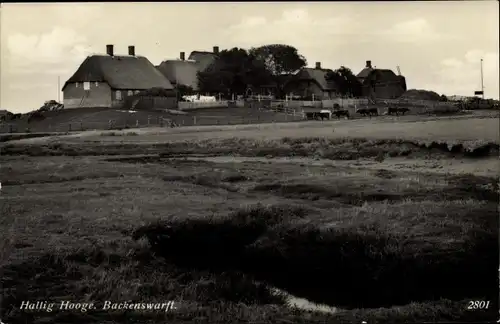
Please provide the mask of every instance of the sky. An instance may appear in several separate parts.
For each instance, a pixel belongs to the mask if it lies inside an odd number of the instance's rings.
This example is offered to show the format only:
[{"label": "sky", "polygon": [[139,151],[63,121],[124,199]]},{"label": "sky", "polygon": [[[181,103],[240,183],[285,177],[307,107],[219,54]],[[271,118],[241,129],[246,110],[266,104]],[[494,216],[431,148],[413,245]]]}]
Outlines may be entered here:
[{"label": "sky", "polygon": [[486,98],[499,99],[499,1],[424,1],[420,2],[306,2],[172,3],[7,3],[0,6],[0,108],[16,112],[27,112],[38,108],[47,100],[64,98],[60,89],[88,55],[106,52],[106,44],[114,44],[116,54],[127,54],[129,45],[135,45],[137,55],[146,56],[155,65],[166,59],[178,59],[180,51],[210,50],[215,46],[225,49],[235,47],[247,48],[268,44],[280,43],[295,46],[313,68],[317,61],[325,68],[336,69],[343,65],[358,73],[369,59],[376,68],[390,69],[397,73],[397,66],[406,78],[408,89],[425,89],[448,95],[473,95],[474,91],[481,90],[481,58],[483,59],[484,89]]}]

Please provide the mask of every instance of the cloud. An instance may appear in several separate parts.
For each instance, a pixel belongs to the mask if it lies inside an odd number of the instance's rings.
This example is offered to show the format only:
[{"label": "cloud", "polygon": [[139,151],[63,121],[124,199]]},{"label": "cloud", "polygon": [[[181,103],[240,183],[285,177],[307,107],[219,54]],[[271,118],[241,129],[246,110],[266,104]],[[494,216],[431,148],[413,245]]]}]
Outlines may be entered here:
[{"label": "cloud", "polygon": [[434,28],[428,21],[422,18],[416,18],[408,21],[400,22],[387,29],[379,31],[375,31],[375,33],[386,38],[394,41],[411,43],[436,41],[444,39],[455,38],[455,36],[439,33]]},{"label": "cloud", "polygon": [[49,83],[45,82],[34,82],[36,83],[18,84],[10,84],[8,85],[9,89],[14,90],[18,90],[37,89],[47,88],[50,89],[50,88],[55,89],[54,84]]},{"label": "cloud", "polygon": [[483,59],[483,79],[485,90],[485,97],[499,98],[499,80],[500,76],[499,67],[499,54],[494,52],[487,52],[477,49],[470,50],[461,58],[452,57],[442,60],[434,73],[435,79],[435,83],[427,86],[449,95],[473,95],[474,91],[481,90],[481,65],[480,60]]},{"label": "cloud", "polygon": [[239,23],[230,27],[226,32],[226,36],[234,43],[244,47],[264,45],[264,44],[281,43],[290,44],[299,48],[306,47],[323,46],[325,38],[343,33],[346,29],[346,26],[352,22],[348,16],[341,16],[331,17],[327,19],[318,19],[310,16],[308,11],[303,9],[293,9],[289,10],[285,10],[279,18],[274,20],[268,20],[264,17],[260,16],[246,17]]},{"label": "cloud", "polygon": [[58,27],[56,26],[50,32],[39,35],[34,34],[28,35],[18,33],[9,36],[7,40],[7,47],[9,54],[9,66],[11,63],[13,68],[31,66],[36,69],[40,68],[39,64],[51,64],[60,63],[68,61],[81,61],[88,53],[87,47],[85,46],[86,38],[80,35],[72,29]]},{"label": "cloud", "polygon": [[76,29],[87,26],[91,26],[95,24],[95,22],[102,18],[103,14],[101,5],[88,3],[83,4],[69,3],[57,3],[54,9],[55,16],[55,20],[59,24],[65,26],[65,25],[72,26]]},{"label": "cloud", "polygon": [[43,28],[33,28],[26,24],[22,25],[23,28],[14,28],[14,21],[9,25],[10,29],[3,29],[2,70],[10,74],[24,74],[32,72],[58,73],[74,68],[75,64],[79,64],[91,52],[88,46],[88,41],[81,31],[95,28],[95,22],[103,15],[101,5],[89,4],[61,3],[59,4],[40,4],[11,8],[11,17],[19,16],[18,20],[28,19],[39,20],[36,14],[43,15],[44,19],[37,24]]}]

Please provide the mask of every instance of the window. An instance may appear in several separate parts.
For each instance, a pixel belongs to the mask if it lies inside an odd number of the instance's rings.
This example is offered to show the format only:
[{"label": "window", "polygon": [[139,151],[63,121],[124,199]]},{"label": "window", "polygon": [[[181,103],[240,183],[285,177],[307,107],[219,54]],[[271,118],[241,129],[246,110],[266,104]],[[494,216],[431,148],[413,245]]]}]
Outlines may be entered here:
[{"label": "window", "polygon": [[134,94],[138,94],[140,91],[139,90],[135,90],[134,93]]},{"label": "window", "polygon": [[99,86],[99,82],[95,81],[97,82],[94,83],[96,88],[97,87]]},{"label": "window", "polygon": [[76,89],[77,88],[79,87],[79,83],[77,81],[75,84]]},{"label": "window", "polygon": [[84,90],[90,90],[90,82],[84,82],[83,85]]},{"label": "window", "polygon": [[122,100],[122,96],[121,91],[117,90],[119,91],[116,91],[116,100]]},{"label": "window", "polygon": [[133,95],[133,91],[132,90],[128,90],[127,94],[128,96],[132,96]]}]

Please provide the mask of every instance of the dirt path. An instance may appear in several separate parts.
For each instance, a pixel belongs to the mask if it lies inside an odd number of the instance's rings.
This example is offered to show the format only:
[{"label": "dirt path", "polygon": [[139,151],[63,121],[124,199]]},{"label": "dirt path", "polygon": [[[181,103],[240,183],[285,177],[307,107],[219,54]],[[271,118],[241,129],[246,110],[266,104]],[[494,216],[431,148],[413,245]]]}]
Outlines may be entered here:
[{"label": "dirt path", "polygon": [[[13,144],[18,143],[32,144],[36,143],[93,141],[107,143],[116,142],[161,143],[177,141],[230,138],[277,139],[285,137],[309,137],[394,139],[449,141],[475,141],[480,140],[496,142],[500,136],[497,118],[487,118],[450,119],[404,122],[396,117],[389,120],[369,120],[371,119],[298,122],[219,126],[189,126],[177,128],[153,128],[131,129],[119,131],[89,131],[62,136],[34,138],[12,141],[8,142]],[[131,134],[135,136],[125,136]]]}]

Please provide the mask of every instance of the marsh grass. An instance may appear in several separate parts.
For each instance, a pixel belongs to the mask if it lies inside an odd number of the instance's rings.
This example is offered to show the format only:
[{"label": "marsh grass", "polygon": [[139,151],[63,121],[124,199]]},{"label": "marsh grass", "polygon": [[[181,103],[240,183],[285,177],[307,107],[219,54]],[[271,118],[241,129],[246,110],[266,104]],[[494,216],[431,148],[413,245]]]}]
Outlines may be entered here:
[{"label": "marsh grass", "polygon": [[[450,157],[460,157],[479,158],[489,156],[498,155],[498,143],[483,141],[471,141],[460,143],[453,141],[445,142],[401,140],[396,139],[388,140],[378,140],[343,138],[331,139],[319,137],[292,138],[286,137],[280,140],[271,139],[263,140],[244,138],[214,139],[178,142],[159,144],[144,144],[127,142],[96,145],[92,143],[82,143],[74,144],[70,143],[38,144],[14,144],[4,143],[0,148],[3,155],[57,156],[61,155],[74,156],[97,155],[124,155],[147,154],[159,154],[164,157],[176,155],[212,155],[231,155],[265,157],[283,157],[294,156],[315,157],[334,160],[355,160],[361,158],[383,159],[393,157],[420,157],[424,156],[437,158]],[[138,133],[131,132],[115,135],[118,136],[127,136]]]},{"label": "marsh grass", "polygon": [[[434,208],[429,204],[415,213],[406,209],[406,219],[397,219],[402,214],[393,209],[377,215],[375,210],[359,209],[343,209],[343,216],[331,215],[330,219],[345,218],[346,222],[325,227],[319,222],[294,223],[293,218],[304,219],[304,209],[285,212],[281,209],[258,206],[253,209],[238,212],[228,219],[219,219],[188,221],[142,228],[135,235],[146,235],[156,252],[178,263],[195,267],[205,267],[214,271],[231,270],[248,272],[273,285],[314,301],[347,308],[368,307],[385,307],[399,303],[404,304],[414,301],[436,300],[442,298],[461,299],[465,296],[480,296],[485,293],[491,298],[495,298],[491,282],[496,280],[497,273],[494,265],[499,257],[492,255],[486,256],[484,252],[494,250],[497,244],[497,232],[489,227],[495,224],[495,211],[492,205],[484,204],[475,207],[469,203],[461,207],[451,205]],[[454,278],[465,272],[474,279],[457,286]],[[459,236],[449,232],[454,228],[462,228]],[[439,239],[434,241],[425,239],[434,235],[439,235]],[[403,226],[413,226],[407,221],[412,220],[414,229],[410,230]],[[181,250],[170,247],[187,246]],[[432,232],[421,225],[425,222]],[[407,201],[406,206],[417,207]],[[441,227],[441,233],[435,231]]]},{"label": "marsh grass", "polygon": [[[466,310],[467,299],[488,299],[496,306],[498,254],[497,233],[498,179],[468,175],[446,175],[373,171],[336,167],[266,163],[212,163],[184,160],[172,161],[158,156],[158,152],[173,154],[201,151],[214,152],[217,142],[207,141],[193,148],[189,142],[179,144],[98,146],[88,143],[80,147],[57,143],[39,148],[35,155],[56,151],[64,155],[71,149],[79,156],[2,156],[0,175],[3,184],[0,207],[1,252],[2,292],[2,320],[8,322],[94,323],[131,321],[150,323],[159,321],[181,323],[206,322],[310,323],[366,321],[384,323],[416,321],[475,321],[496,318],[497,310],[471,312]],[[178,301],[180,309],[173,313],[75,312],[30,313],[18,310],[20,300],[91,300],[101,303],[105,300]],[[311,300],[349,309],[335,314],[323,314],[286,308],[282,297],[270,294],[270,287],[277,287]],[[312,138],[293,145],[318,145],[317,150],[333,143]],[[337,142],[339,148],[369,146],[363,140]],[[282,142],[268,141],[252,144],[257,151],[261,145],[280,146]],[[13,145],[11,153],[22,153],[27,149]],[[373,194],[391,195],[391,199],[374,199]],[[157,155],[146,157],[131,157],[140,153]],[[308,199],[309,190],[319,197]]]}]

